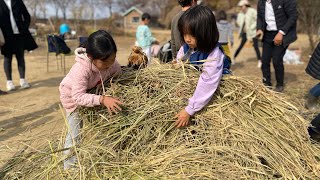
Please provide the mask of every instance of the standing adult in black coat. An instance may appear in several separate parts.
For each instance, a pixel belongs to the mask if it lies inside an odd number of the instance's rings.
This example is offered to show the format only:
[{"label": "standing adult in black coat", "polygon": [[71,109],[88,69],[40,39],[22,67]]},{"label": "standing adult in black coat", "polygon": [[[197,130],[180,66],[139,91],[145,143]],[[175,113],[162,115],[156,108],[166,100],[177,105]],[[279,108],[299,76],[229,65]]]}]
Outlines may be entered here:
[{"label": "standing adult in black coat", "polygon": [[[313,53],[309,61],[308,65],[306,69],[306,73],[307,73],[314,78],[318,80],[320,80],[320,43],[319,43]],[[307,109],[314,110],[318,109],[318,97],[320,97],[320,83],[319,83],[312,88],[311,88],[308,94],[308,97],[305,106]]]},{"label": "standing adult in black coat", "polygon": [[[307,73],[314,78],[320,80],[320,44],[319,42],[311,57],[307,67],[306,69],[306,73]],[[320,95],[320,83],[316,85],[309,91],[309,92],[307,101],[305,105],[307,109],[316,110],[319,108],[318,103],[318,98]],[[311,126],[308,128],[309,136],[315,140],[320,141],[320,114],[318,114],[311,122]]]},{"label": "standing adult in black coat", "polygon": [[7,90],[10,91],[16,89],[12,81],[12,61],[13,55],[15,55],[18,63],[18,68],[20,76],[20,82],[21,88],[29,88],[30,86],[25,79],[25,67],[24,50],[30,51],[36,49],[37,45],[34,40],[29,31],[30,20],[30,16],[25,5],[22,0],[0,0],[0,27],[3,33],[5,40],[5,44],[1,48],[1,52],[4,56],[4,68],[7,79]]},{"label": "standing adult in black coat", "polygon": [[297,9],[297,0],[259,0],[258,5],[257,32],[257,36],[262,37],[263,43],[262,59],[262,63],[263,83],[267,86],[272,86],[271,82],[270,63],[272,57],[277,82],[276,86],[275,91],[280,92],[284,91],[284,72],[283,57],[290,43],[294,42],[297,38],[296,28],[296,24],[298,16]]}]

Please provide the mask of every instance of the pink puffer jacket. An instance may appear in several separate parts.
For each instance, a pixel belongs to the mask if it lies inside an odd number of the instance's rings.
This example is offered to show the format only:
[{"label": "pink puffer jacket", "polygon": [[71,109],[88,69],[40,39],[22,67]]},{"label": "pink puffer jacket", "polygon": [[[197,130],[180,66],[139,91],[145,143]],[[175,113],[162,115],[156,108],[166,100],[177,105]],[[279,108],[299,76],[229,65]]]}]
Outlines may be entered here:
[{"label": "pink puffer jacket", "polygon": [[[88,94],[87,90],[92,88],[96,86],[102,82],[100,76],[99,71],[95,65],[91,61],[87,56],[84,48],[77,48],[75,51],[76,59],[75,57],[76,63],[72,67],[69,72],[60,84],[59,88],[60,94],[60,99],[63,106],[67,112],[72,112],[79,106],[93,107],[101,104],[99,103],[100,95]],[[112,77],[117,74],[121,73],[121,69],[119,64],[116,60],[115,62],[108,70],[104,71],[100,71],[103,82],[104,81]]]}]

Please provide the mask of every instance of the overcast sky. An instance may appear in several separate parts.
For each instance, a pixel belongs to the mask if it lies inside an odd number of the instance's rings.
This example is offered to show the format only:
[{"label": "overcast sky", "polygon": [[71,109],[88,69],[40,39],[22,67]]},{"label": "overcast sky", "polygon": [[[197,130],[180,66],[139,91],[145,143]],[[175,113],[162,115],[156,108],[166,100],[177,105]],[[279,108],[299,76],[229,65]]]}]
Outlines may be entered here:
[{"label": "overcast sky", "polygon": [[[97,8],[95,12],[95,16],[97,19],[101,18],[105,18],[110,16],[109,11],[107,7],[103,8]],[[55,10],[51,5],[47,5],[47,17],[54,17],[55,15]],[[67,16],[68,18],[72,18],[72,15],[70,11],[68,11]],[[43,18],[43,14],[42,13],[38,11],[38,17],[39,17]],[[59,17],[62,17],[62,13],[63,12],[59,11]],[[113,11],[116,11],[115,7],[114,9],[113,7]],[[30,14],[32,13],[29,9]],[[90,16],[86,16],[89,18],[90,18]]]}]

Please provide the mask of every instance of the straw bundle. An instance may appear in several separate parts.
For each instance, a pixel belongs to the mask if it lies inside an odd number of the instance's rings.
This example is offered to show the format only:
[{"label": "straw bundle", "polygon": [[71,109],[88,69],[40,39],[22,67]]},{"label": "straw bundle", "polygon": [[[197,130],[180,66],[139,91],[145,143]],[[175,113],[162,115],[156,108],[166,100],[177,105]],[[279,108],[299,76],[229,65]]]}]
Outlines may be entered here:
[{"label": "straw bundle", "polygon": [[187,66],[173,68],[169,65],[152,66],[139,71],[127,71],[119,78],[107,86],[107,93],[120,98],[126,103],[123,111],[118,114],[110,116],[104,108],[84,108],[80,110],[84,123],[82,131],[82,143],[75,147],[74,151],[79,161],[74,170],[64,171],[62,163],[65,158],[62,154],[63,142],[50,143],[48,147],[38,152],[30,153],[19,156],[6,168],[7,173],[5,178],[40,179],[48,178],[53,179],[69,178],[86,179],[183,179],[270,179],[276,178],[295,179],[313,179],[319,177],[318,157],[319,149],[311,145],[306,129],[307,124],[303,118],[299,116],[295,107],[261,85],[245,79],[230,76],[224,78],[209,105],[200,112],[192,119],[193,125],[183,129],[176,129],[173,123],[175,114],[187,104],[187,98],[192,96],[199,76],[198,72]]}]

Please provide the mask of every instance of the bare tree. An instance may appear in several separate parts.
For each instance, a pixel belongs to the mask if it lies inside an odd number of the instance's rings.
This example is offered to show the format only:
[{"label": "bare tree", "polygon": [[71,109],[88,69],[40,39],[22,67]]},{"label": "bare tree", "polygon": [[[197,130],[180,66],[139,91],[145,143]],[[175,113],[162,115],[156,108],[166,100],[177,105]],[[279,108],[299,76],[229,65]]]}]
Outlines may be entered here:
[{"label": "bare tree", "polygon": [[303,28],[308,35],[310,47],[312,51],[313,51],[316,45],[316,41],[315,36],[318,32],[319,28],[320,20],[320,13],[319,9],[320,5],[320,1],[318,0],[299,0],[298,3],[298,9],[299,15],[298,17],[301,24]]},{"label": "bare tree", "polygon": [[51,0],[51,4],[54,6],[56,13],[56,18],[58,18],[58,14],[59,10],[61,10],[63,17],[64,20],[68,19],[67,18],[67,12],[70,6],[71,5],[72,5],[78,2],[77,0]]},{"label": "bare tree", "polygon": [[101,0],[101,4],[107,6],[109,12],[109,16],[112,17],[113,11],[114,10],[112,10],[115,5],[116,1],[117,0]]},{"label": "bare tree", "polygon": [[29,10],[30,10],[30,14],[36,19],[37,19],[37,13],[38,7],[40,0],[26,0],[24,1]]},{"label": "bare tree", "polygon": [[147,3],[149,1],[147,0],[117,0],[117,3],[120,9],[120,10],[124,11],[128,9],[133,6],[142,6],[142,5]]}]

